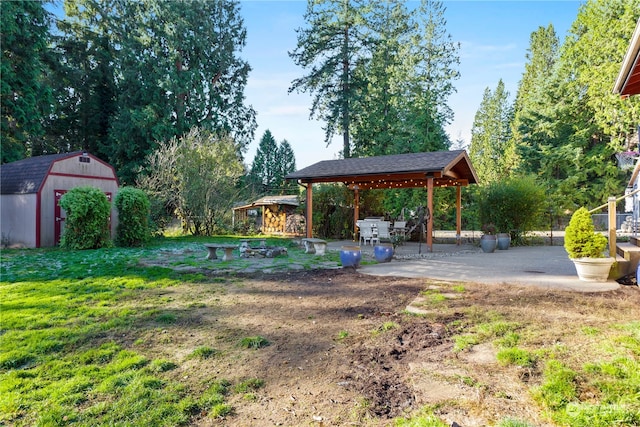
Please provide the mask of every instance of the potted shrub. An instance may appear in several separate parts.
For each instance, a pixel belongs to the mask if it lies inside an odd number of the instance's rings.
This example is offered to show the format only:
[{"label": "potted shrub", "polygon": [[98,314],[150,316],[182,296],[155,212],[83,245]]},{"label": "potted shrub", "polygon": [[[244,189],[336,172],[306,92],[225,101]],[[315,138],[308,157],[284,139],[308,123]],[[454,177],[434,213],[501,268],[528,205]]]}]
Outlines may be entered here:
[{"label": "potted shrub", "polygon": [[491,253],[495,251],[497,244],[497,237],[495,234],[495,225],[491,223],[482,225],[483,236],[481,238],[480,242],[483,252],[487,253]]},{"label": "potted shrub", "polygon": [[605,257],[605,249],[607,245],[607,238],[595,231],[589,212],[584,207],[580,207],[572,216],[569,224],[565,229],[564,247],[568,254],[570,259],[574,262],[579,279],[586,281],[606,281],[615,259],[610,257]]}]

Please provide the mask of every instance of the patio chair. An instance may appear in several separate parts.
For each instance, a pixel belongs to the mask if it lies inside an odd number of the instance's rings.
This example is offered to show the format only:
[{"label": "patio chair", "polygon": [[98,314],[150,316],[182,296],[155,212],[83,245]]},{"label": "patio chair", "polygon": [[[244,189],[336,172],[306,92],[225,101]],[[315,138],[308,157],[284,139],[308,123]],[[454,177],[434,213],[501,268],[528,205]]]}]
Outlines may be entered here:
[{"label": "patio chair", "polygon": [[371,228],[372,230],[371,245],[374,246],[374,244],[380,243],[379,230],[378,225],[374,223]]},{"label": "patio chair", "polygon": [[378,231],[376,225],[372,223],[367,222],[360,225],[360,245],[366,245],[368,241],[372,246],[375,242],[379,242]]},{"label": "patio chair", "polygon": [[378,237],[379,239],[383,239],[390,240],[391,236],[390,235],[390,221],[378,221],[377,224],[378,233]]}]

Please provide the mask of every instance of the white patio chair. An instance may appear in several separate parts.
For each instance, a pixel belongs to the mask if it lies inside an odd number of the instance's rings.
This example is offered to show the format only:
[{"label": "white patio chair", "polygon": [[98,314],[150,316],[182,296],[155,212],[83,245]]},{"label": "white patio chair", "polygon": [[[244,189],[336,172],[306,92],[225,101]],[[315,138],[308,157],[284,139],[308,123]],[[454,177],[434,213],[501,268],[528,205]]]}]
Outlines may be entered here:
[{"label": "white patio chair", "polygon": [[379,239],[383,239],[390,240],[391,236],[390,235],[390,221],[378,221],[377,223],[378,233],[378,237]]},{"label": "white patio chair", "polygon": [[373,224],[371,228],[372,232],[371,241],[371,245],[374,246],[376,244],[380,243],[379,230],[377,224]]},{"label": "white patio chair", "polygon": [[367,245],[367,243],[371,244],[372,246],[380,241],[378,233],[378,229],[376,224],[371,222],[367,222],[360,224],[360,245]]},{"label": "white patio chair", "polygon": [[362,223],[359,225],[360,243],[362,245],[366,245],[368,241],[370,243],[373,236],[373,224],[369,223]]}]

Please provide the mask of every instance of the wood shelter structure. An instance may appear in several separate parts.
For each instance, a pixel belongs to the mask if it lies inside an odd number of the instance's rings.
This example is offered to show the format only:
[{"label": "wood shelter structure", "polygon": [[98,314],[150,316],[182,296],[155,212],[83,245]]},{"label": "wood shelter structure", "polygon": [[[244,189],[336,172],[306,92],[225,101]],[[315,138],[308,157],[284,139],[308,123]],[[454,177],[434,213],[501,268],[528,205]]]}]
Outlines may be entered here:
[{"label": "wood shelter structure", "polygon": [[[287,175],[286,179],[295,180],[306,189],[306,236],[312,238],[312,209],[313,195],[312,186],[316,183],[341,182],[354,192],[354,229],[359,216],[359,191],[373,189],[422,188],[426,189],[427,195],[426,206],[429,213],[433,212],[433,190],[437,187],[456,187],[456,220],[457,242],[460,243],[461,225],[461,187],[478,183],[477,175],[465,150],[413,153],[382,156],[322,161]],[[433,215],[429,215],[427,222],[427,249],[432,250]]]},{"label": "wood shelter structure", "polygon": [[614,86],[614,93],[620,94],[621,96],[626,97],[640,93],[640,18],[638,21],[625,56],[618,76]]},{"label": "wood shelter structure", "polygon": [[273,233],[296,234],[298,226],[292,217],[296,209],[299,205],[299,199],[297,195],[275,195],[271,196],[265,196],[246,205],[238,206],[233,208],[233,222],[235,226],[236,221],[246,221],[250,220],[250,211],[261,211],[259,227],[263,233]]}]

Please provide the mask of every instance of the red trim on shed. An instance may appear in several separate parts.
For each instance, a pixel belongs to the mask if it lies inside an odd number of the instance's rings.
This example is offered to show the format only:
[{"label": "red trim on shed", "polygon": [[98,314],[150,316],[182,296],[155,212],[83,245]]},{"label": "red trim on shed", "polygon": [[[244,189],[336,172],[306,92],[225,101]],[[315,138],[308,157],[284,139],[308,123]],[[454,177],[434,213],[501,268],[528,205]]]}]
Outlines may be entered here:
[{"label": "red trim on shed", "polygon": [[35,229],[36,234],[35,239],[35,247],[40,249],[41,245],[41,187],[36,194],[36,209],[35,222],[36,220]]},{"label": "red trim on shed", "polygon": [[89,179],[106,180],[110,181],[114,181],[118,182],[116,177],[95,176],[89,175],[72,174],[56,172],[51,172],[47,174],[49,175],[47,176],[59,176],[76,178]]}]

